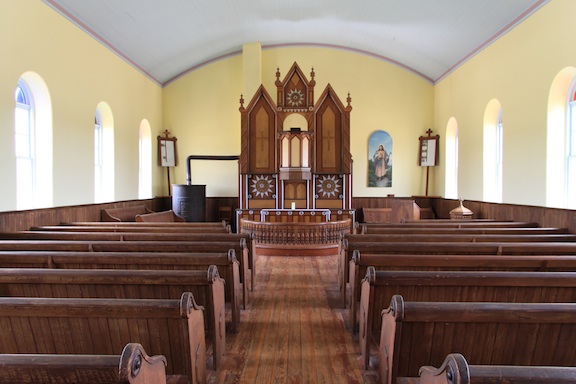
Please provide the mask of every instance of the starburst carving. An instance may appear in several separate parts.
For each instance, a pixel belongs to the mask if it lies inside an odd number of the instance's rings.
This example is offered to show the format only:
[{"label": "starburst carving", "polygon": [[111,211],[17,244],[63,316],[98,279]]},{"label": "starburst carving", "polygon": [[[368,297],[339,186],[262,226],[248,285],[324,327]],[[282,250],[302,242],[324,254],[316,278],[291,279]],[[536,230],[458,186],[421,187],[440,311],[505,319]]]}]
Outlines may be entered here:
[{"label": "starburst carving", "polygon": [[299,89],[293,89],[288,92],[287,97],[287,103],[293,107],[297,107],[304,103],[304,96],[301,90]]},{"label": "starburst carving", "polygon": [[269,197],[269,195],[273,193],[273,180],[269,176],[263,175],[256,175],[254,179],[252,179],[252,184],[251,193],[257,197]]},{"label": "starburst carving", "polygon": [[317,183],[317,189],[318,195],[322,198],[326,198],[337,197],[341,190],[341,184],[340,186],[341,181],[337,175],[325,175],[318,178]]}]

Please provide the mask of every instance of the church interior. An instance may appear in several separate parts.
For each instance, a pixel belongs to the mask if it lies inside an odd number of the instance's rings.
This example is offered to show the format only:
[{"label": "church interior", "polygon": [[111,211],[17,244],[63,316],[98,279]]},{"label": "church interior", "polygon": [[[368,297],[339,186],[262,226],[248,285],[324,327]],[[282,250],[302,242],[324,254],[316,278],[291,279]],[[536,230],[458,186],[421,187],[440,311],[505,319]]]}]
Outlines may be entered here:
[{"label": "church interior", "polygon": [[576,260],[576,52],[569,43],[576,7],[572,0],[446,1],[293,2],[280,5],[256,0],[239,3],[228,0],[204,4],[194,2],[27,0],[0,3],[0,176],[0,382],[13,383],[413,383],[576,383]]}]

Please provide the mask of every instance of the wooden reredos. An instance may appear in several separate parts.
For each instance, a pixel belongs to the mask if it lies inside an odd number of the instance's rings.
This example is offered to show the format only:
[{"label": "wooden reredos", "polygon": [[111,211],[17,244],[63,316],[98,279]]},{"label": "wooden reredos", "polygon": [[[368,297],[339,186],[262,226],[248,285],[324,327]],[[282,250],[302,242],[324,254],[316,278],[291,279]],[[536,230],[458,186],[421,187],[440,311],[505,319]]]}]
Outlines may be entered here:
[{"label": "wooden reredos", "polygon": [[295,62],[282,81],[279,68],[276,73],[276,103],[262,84],[245,108],[243,98],[240,99],[241,125],[240,184],[240,209],[260,209],[264,208],[281,209],[294,207],[302,209],[351,209],[352,160],[350,149],[350,125],[351,99],[348,94],[345,106],[329,83],[315,103],[314,89],[316,84],[313,68],[309,81]]}]

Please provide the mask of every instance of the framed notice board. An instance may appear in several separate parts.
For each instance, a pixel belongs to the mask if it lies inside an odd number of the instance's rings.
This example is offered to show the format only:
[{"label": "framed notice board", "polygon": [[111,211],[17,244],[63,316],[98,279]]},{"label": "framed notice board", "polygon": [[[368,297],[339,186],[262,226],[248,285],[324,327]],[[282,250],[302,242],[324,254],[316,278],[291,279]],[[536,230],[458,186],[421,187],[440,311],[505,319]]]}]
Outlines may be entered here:
[{"label": "framed notice board", "polygon": [[419,136],[419,166],[424,166],[429,167],[438,165],[439,141],[439,135],[430,136],[431,132],[430,128],[427,132],[428,136]]},{"label": "framed notice board", "polygon": [[158,165],[164,167],[173,167],[177,165],[177,154],[176,143],[177,139],[173,137],[171,138],[158,136]]}]

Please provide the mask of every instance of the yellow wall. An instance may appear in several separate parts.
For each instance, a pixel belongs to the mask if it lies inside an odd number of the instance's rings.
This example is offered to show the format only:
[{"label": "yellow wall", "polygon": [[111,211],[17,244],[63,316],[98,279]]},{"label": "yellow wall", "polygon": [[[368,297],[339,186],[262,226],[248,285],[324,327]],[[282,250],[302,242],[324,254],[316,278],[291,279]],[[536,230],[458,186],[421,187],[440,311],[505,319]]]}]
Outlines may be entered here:
[{"label": "yellow wall", "polygon": [[[20,76],[27,71],[32,71],[40,75],[46,84],[51,95],[53,122],[53,154],[54,206],[92,203],[94,198],[94,115],[99,102],[106,101],[112,109],[115,125],[115,200],[138,199],[138,133],[141,120],[147,118],[152,128],[153,141],[162,129],[161,88],[112,52],[39,0],[0,1],[0,130],[0,179],[2,183],[0,190],[0,211],[14,210],[16,205],[14,143],[14,90]],[[153,195],[162,195],[161,173],[155,162],[153,166]],[[156,142],[152,148],[156,152]]]},{"label": "yellow wall", "polygon": [[[183,76],[163,89],[39,0],[0,1],[0,156],[1,166],[0,210],[14,210],[16,205],[13,137],[14,115],[14,88],[19,77],[28,70],[40,75],[50,91],[53,115],[54,206],[93,202],[93,118],[97,104],[103,100],[111,106],[115,124],[115,200],[138,198],[138,129],[143,118],[152,126],[152,158],[156,159],[156,138],[165,128],[178,138],[179,166],[172,170],[171,182],[181,184],[186,183],[185,164],[187,155],[238,155],[240,148],[240,127],[239,98],[247,84],[247,74],[259,75],[243,66],[259,57],[261,78],[268,91],[275,97],[275,73],[278,66],[283,77],[295,60],[307,75],[313,66],[316,74],[316,96],[320,95],[329,81],[344,103],[349,91],[352,97],[351,130],[351,147],[354,164],[353,196],[403,196],[424,193],[425,170],[416,166],[418,137],[431,127],[441,138],[441,165],[431,170],[430,195],[444,195],[445,128],[450,117],[457,119],[459,130],[459,195],[466,199],[482,200],[483,115],[489,101],[496,98],[503,107],[504,137],[504,202],[540,205],[546,204],[546,134],[548,94],[554,77],[565,67],[576,66],[576,52],[568,42],[572,34],[576,2],[569,0],[553,0],[435,85],[391,63],[348,51],[315,47],[287,47],[262,50],[258,56],[258,43],[247,42],[245,53],[209,64]],[[367,188],[367,139],[376,130],[388,131],[394,140],[393,159],[393,186],[389,188]],[[237,166],[235,162],[192,161],[192,183],[207,184],[207,196],[237,196]],[[153,163],[153,195],[165,195],[167,191],[166,171]],[[245,104],[249,103],[252,94],[244,94]]]},{"label": "yellow wall", "polygon": [[[504,137],[503,202],[534,205],[546,205],[546,133],[548,96],[552,82],[557,73],[565,67],[576,65],[576,51],[570,43],[574,24],[573,17],[576,13],[576,2],[569,0],[553,0],[508,33],[493,43],[435,86],[435,125],[442,137],[450,117],[456,117],[459,129],[459,195],[465,199],[482,200],[483,114],[490,100],[496,99],[502,104]],[[443,195],[444,177],[443,167],[439,167],[435,180],[435,193]],[[445,154],[443,146],[440,153]]]},{"label": "yellow wall", "polygon": [[[392,193],[401,196],[424,193],[423,170],[417,166],[418,137],[433,125],[433,85],[410,72],[391,64],[366,56],[341,50],[313,47],[287,48],[263,49],[261,67],[263,84],[274,100],[276,96],[276,69],[280,69],[282,80],[293,63],[297,62],[308,78],[313,66],[316,76],[315,96],[319,97],[329,82],[345,105],[348,91],[352,97],[351,130],[351,149],[354,162],[353,176],[354,180],[353,191],[354,196],[385,196]],[[240,123],[239,100],[242,88],[243,59],[237,56],[198,69],[164,88],[164,125],[178,137],[181,165],[176,170],[176,182],[183,185],[186,181],[184,161],[188,155],[214,154],[221,155],[238,155],[240,150]],[[391,188],[367,188],[368,138],[375,130],[386,130],[394,140],[393,159],[393,184]],[[192,184],[207,184],[207,196],[238,196],[237,169],[235,165],[206,161],[192,161]],[[253,94],[244,96],[246,106],[250,101]]]}]

